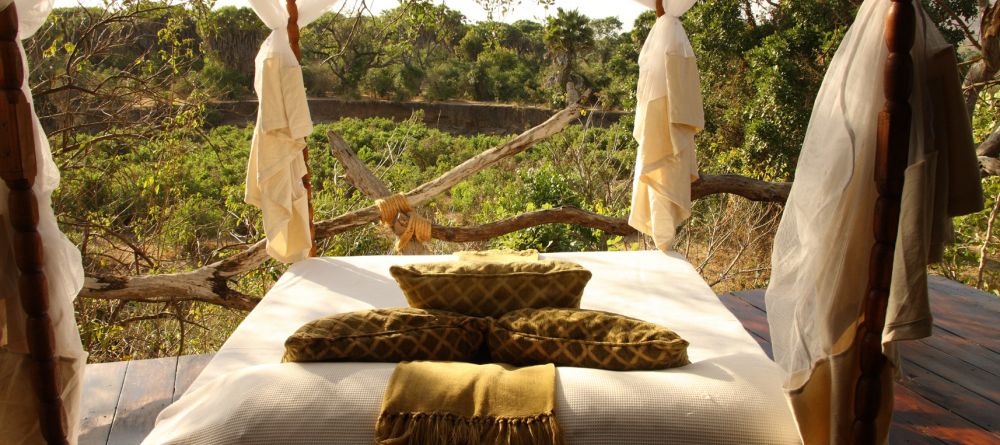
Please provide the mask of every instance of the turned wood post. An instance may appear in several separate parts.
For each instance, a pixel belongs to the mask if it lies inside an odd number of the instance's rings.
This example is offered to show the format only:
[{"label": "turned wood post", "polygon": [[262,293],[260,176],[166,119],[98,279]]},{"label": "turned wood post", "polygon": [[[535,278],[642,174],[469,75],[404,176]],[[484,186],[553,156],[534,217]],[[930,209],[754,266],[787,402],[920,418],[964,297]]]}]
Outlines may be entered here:
[{"label": "turned wood post", "polygon": [[[317,254],[317,247],[315,229],[315,222],[313,202],[313,188],[311,182],[311,170],[309,167],[309,154],[308,147],[303,149],[303,155],[306,168],[306,173],[302,180],[307,196],[309,227],[312,245],[310,256],[314,258]],[[300,35],[298,24],[298,11],[296,0],[287,0],[286,6],[289,17],[287,24],[287,32],[291,49],[297,60],[301,63]]]},{"label": "turned wood post", "polygon": [[884,87],[885,105],[879,116],[875,178],[878,193],[873,224],[875,242],[870,255],[869,279],[863,304],[864,320],[857,331],[860,359],[860,376],[855,386],[852,437],[854,444],[874,444],[877,438],[876,420],[883,404],[892,404],[894,400],[882,400],[881,378],[887,360],[882,351],[882,333],[884,329],[898,228],[905,171],[908,163],[912,110],[909,102],[913,84],[913,63],[910,52],[914,42],[916,29],[915,10],[911,0],[884,0],[892,1],[885,25],[885,40],[889,53],[884,70]]},{"label": "turned wood post", "polygon": [[18,275],[18,291],[21,305],[26,315],[25,330],[31,361],[35,368],[32,384],[39,399],[39,418],[41,433],[48,444],[67,444],[67,421],[62,399],[53,325],[48,313],[49,305],[48,283],[44,270],[44,249],[38,228],[39,218],[38,203],[33,188],[37,172],[37,164],[31,107],[21,89],[24,82],[24,61],[18,46],[18,21],[15,3],[11,4],[0,13],[0,88],[4,97],[0,102],[0,175],[9,190],[8,214],[13,231],[12,240]]}]

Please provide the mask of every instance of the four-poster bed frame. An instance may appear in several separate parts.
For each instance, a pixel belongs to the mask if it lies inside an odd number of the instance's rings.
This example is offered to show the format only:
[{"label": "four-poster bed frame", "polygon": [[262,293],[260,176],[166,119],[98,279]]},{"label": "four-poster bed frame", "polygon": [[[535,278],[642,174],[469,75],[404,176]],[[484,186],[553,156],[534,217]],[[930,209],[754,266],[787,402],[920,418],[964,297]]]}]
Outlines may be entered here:
[{"label": "four-poster bed frame", "polygon": [[[33,385],[40,401],[38,413],[42,434],[48,444],[67,444],[67,422],[63,406],[52,322],[48,314],[49,297],[45,273],[42,240],[38,230],[38,203],[32,187],[38,171],[30,105],[21,90],[24,81],[24,63],[18,47],[18,22],[15,4],[11,3],[0,15],[0,84],[5,98],[0,105],[0,175],[10,191],[8,209],[13,229],[13,248],[19,274],[18,285],[21,306],[26,314],[26,336],[32,360],[37,368]],[[852,443],[871,444],[876,442],[876,420],[882,406],[880,381],[887,360],[882,351],[882,332],[885,321],[898,225],[904,174],[908,161],[911,112],[909,100],[913,84],[913,66],[910,54],[916,30],[915,10],[911,0],[883,0],[893,2],[884,28],[889,55],[884,70],[885,81],[884,108],[879,117],[875,181],[878,193],[873,226],[876,241],[871,250],[868,286],[863,311],[863,322],[859,327],[855,341],[860,342],[860,376],[854,388],[854,412]],[[295,0],[287,0],[288,21],[287,30],[293,52],[300,61],[298,10]],[[302,179],[309,198],[310,228],[314,234],[310,174]],[[661,0],[657,0],[657,17],[666,14]],[[314,235],[312,256],[316,254]]]},{"label": "four-poster bed frame", "polygon": [[38,201],[33,189],[38,171],[31,107],[21,88],[26,80],[24,73],[24,64],[18,44],[18,19],[15,5],[13,1],[4,11],[0,11],[0,86],[4,97],[0,104],[0,175],[9,190],[8,213],[13,231],[12,240],[15,260],[19,272],[18,285],[21,306],[26,314],[25,333],[32,361],[36,367],[34,387],[39,400],[39,416],[41,432],[48,444],[67,444],[67,421],[62,401],[53,325],[48,313],[49,305],[48,283],[44,269],[45,260],[41,235],[38,230],[39,220]]}]

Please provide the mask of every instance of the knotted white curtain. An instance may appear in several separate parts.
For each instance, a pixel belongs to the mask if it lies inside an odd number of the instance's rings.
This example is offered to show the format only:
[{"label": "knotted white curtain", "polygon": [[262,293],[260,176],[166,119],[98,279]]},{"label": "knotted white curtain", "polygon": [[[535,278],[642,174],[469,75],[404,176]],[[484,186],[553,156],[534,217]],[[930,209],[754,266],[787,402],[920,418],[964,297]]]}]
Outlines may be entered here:
[{"label": "knotted white curtain", "polygon": [[[49,313],[54,327],[56,351],[61,360],[59,369],[63,387],[63,398],[67,413],[70,443],[76,443],[79,418],[80,382],[87,355],[82,346],[74,315],[73,302],[83,285],[84,275],[79,251],[59,229],[51,204],[51,195],[60,183],[60,173],[52,158],[49,143],[37,117],[32,112],[32,116],[38,172],[33,188],[38,201],[39,229],[43,243],[50,304]],[[18,274],[12,247],[12,229],[8,215],[8,189],[0,180],[0,437],[8,444],[42,443],[39,429],[37,396],[31,383],[34,373],[25,336],[25,315],[19,301],[17,282]],[[20,41],[31,37],[46,20],[53,6],[53,0],[16,0]],[[23,91],[29,103],[33,103],[28,83],[28,66],[25,62]],[[7,8],[12,0],[0,0],[0,10]],[[19,41],[19,48],[23,58],[24,50]]]},{"label": "knotted white curtain", "polygon": [[[766,298],[775,361],[788,372],[785,386],[805,443],[842,443],[850,441],[854,386],[859,370],[854,340],[863,312],[870,251],[874,243],[872,224],[876,197],[874,178],[878,115],[883,106],[883,71],[887,58],[884,25],[891,1],[866,0],[831,62],[815,104],[793,184],[774,243],[771,279]],[[888,314],[882,338],[885,353],[896,362],[892,341],[922,338],[931,334],[931,316],[927,299],[926,264],[939,256],[949,228],[949,217],[978,211],[983,203],[968,117],[963,109],[955,55],[916,0],[918,23],[914,48],[914,90],[910,100],[913,111],[909,163],[906,173]],[[888,369],[883,382],[883,410],[880,416],[880,437],[884,442],[891,417],[892,385]]]},{"label": "knotted white curtain", "polygon": [[[287,264],[308,258],[312,243],[309,227],[308,196],[301,179],[308,173],[303,153],[305,141],[312,131],[312,123],[307,102],[300,65],[290,47],[286,26],[289,17],[284,0],[250,0],[250,5],[261,19],[272,31],[261,47],[256,59],[254,84],[259,103],[258,115],[252,142],[246,180],[245,201],[263,210],[263,226],[267,237],[267,252],[274,258]],[[297,2],[299,14],[297,22],[300,29],[306,26],[341,0],[304,0]]]},{"label": "knotted white curtain", "polygon": [[[694,137],[705,126],[698,69],[694,53],[679,17],[694,5],[695,0],[664,0],[665,15],[657,19],[646,40],[639,58],[640,75],[637,90],[637,102],[634,135],[639,144],[636,164],[629,225],[652,237],[657,247],[665,252],[670,249],[678,226],[691,215],[691,183],[699,178]],[[655,0],[640,0],[644,5],[655,9]]]}]

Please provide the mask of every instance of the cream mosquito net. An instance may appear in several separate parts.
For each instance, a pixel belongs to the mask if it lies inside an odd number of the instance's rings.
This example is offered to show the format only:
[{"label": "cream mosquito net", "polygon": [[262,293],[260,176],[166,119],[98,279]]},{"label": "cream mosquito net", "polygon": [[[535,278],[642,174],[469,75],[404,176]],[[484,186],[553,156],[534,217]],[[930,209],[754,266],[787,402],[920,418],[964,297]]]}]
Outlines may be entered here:
[{"label": "cream mosquito net", "polygon": [[[862,311],[869,271],[869,256],[874,243],[873,222],[876,194],[874,171],[878,117],[883,105],[883,70],[888,56],[884,26],[891,1],[866,0],[832,61],[814,106],[791,192],[774,243],[771,280],[766,297],[775,361],[788,372],[786,388],[806,443],[846,441],[852,421],[854,384],[859,369],[853,342]],[[961,104],[954,52],[916,1],[917,31],[912,53],[914,70],[909,163],[906,172],[889,307],[883,341],[886,354],[895,357],[891,341],[921,338],[930,335],[931,321],[927,299],[926,264],[940,249],[948,231],[948,217],[978,210],[982,206],[978,171],[971,143],[971,130]],[[891,379],[884,379],[886,400],[891,401]],[[882,429],[883,438],[891,417],[883,410]],[[951,73],[947,81],[940,79],[943,73]]]}]

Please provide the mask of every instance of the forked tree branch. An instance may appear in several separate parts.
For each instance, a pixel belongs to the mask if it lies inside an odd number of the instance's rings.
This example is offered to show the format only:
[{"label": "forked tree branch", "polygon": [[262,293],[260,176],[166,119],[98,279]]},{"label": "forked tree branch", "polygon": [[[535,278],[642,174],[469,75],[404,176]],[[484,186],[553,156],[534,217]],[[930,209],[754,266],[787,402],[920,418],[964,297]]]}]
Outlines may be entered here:
[{"label": "forked tree branch", "polygon": [[[259,297],[247,295],[233,288],[234,279],[260,267],[267,259],[266,241],[262,240],[251,245],[244,251],[186,273],[136,276],[89,276],[80,296],[84,298],[153,302],[200,301],[238,310],[251,310],[259,301]],[[483,152],[440,176],[406,193],[411,205],[417,207],[481,171],[526,150],[542,140],[560,132],[581,115],[582,106],[575,104],[557,113],[548,120],[499,146]],[[527,228],[547,224],[573,224],[601,230],[609,234],[628,236],[637,234],[624,219],[600,215],[573,207],[564,207],[530,212],[489,224],[470,227],[433,226],[432,237],[451,242],[467,242],[484,240]],[[791,183],[771,183],[733,175],[704,175],[692,185],[692,200],[722,193],[734,194],[756,201],[785,202]],[[379,221],[379,210],[373,205],[316,223],[316,238],[320,240]],[[365,183],[365,193],[383,194],[387,188]],[[356,170],[352,173],[353,181],[364,182],[363,176]]]}]

